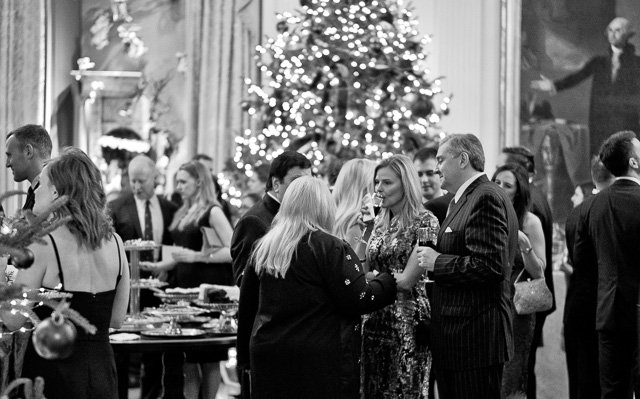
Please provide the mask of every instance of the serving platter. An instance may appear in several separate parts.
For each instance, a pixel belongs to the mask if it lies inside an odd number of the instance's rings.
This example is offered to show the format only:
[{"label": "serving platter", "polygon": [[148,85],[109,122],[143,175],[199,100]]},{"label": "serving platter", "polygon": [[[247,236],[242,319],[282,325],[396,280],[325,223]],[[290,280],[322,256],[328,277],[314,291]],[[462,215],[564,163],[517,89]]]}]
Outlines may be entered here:
[{"label": "serving platter", "polygon": [[208,333],[204,330],[192,328],[183,328],[176,332],[173,332],[167,329],[163,328],[156,328],[158,329],[146,330],[139,333],[143,336],[153,338],[195,338],[204,336]]}]

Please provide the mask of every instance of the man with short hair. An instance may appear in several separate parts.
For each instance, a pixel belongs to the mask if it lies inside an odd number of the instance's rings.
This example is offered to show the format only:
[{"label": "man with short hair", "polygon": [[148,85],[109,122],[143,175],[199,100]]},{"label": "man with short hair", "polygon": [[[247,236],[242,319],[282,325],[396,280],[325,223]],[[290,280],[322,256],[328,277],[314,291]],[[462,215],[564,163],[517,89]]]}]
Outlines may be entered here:
[{"label": "man with short hair", "polygon": [[[129,162],[128,172],[131,191],[108,204],[108,211],[113,221],[115,231],[125,241],[139,239],[153,241],[157,244],[171,245],[173,242],[168,228],[178,207],[162,197],[155,194],[156,180],[158,173],[155,163],[152,159],[144,155],[138,155]],[[141,379],[141,399],[157,398],[161,395],[163,370],[162,361],[162,353],[143,353],[141,360],[142,364]],[[161,303],[149,290],[140,290],[141,296],[140,300],[141,308],[157,306]],[[126,393],[126,371],[119,367],[119,390],[121,394]],[[153,260],[152,251],[141,252],[141,259]],[[141,277],[151,277],[147,272],[141,271]],[[162,280],[168,281],[168,277],[163,275]]]},{"label": "man with short hair", "polygon": [[421,247],[417,250],[420,265],[426,269],[434,281],[432,307],[432,346],[433,362],[440,398],[501,398],[503,366],[513,353],[510,275],[518,244],[518,220],[512,205],[504,190],[488,180],[484,172],[484,153],[480,141],[473,134],[452,134],[443,139],[437,153],[438,169],[443,175],[442,187],[455,195],[448,214],[440,227],[436,249]]},{"label": "man with short hair", "polygon": [[[547,200],[543,192],[535,184],[530,184],[531,206],[531,212],[540,219],[543,230],[545,242],[545,259],[547,267],[544,268],[544,273],[545,281],[552,294],[552,306],[548,311],[536,312],[534,332],[532,339],[528,361],[527,398],[532,399],[536,398],[537,387],[535,371],[537,348],[542,345],[543,329],[547,316],[556,310],[556,305],[555,290],[553,276],[553,262],[552,258],[553,246],[553,222],[551,209]],[[527,171],[529,178],[529,183],[532,183],[535,175],[535,158],[533,153],[523,146],[515,147],[504,147],[498,157],[497,168],[506,164],[517,164],[523,167]]]},{"label": "man with short hair", "polygon": [[449,203],[453,197],[452,193],[446,193],[441,189],[442,177],[437,171],[437,163],[436,158],[437,152],[437,148],[426,147],[419,150],[414,154],[413,161],[414,165],[417,169],[421,184],[424,207],[433,213],[441,224],[445,218]]},{"label": "man with short hair", "polygon": [[[259,281],[252,268],[247,268],[254,243],[265,235],[279,209],[280,204],[289,185],[298,177],[311,175],[311,162],[303,155],[294,151],[285,151],[272,161],[266,188],[267,191],[262,200],[257,203],[245,213],[235,226],[231,244],[232,266],[235,280],[237,285],[246,284],[251,288],[242,290],[243,294],[258,295]],[[237,352],[237,368],[242,388],[242,398],[250,399],[249,371],[250,367],[249,352],[249,342],[253,326],[253,322],[257,308],[248,308],[245,304],[254,301],[246,301],[241,295],[238,317]]]},{"label": "man with short hair", "polygon": [[607,188],[595,195],[585,216],[585,222],[588,227],[588,237],[593,244],[597,256],[598,274],[596,322],[596,328],[598,332],[600,379],[603,399],[631,397],[631,388],[636,397],[640,397],[640,383],[638,353],[638,298],[640,282],[640,213],[637,208],[640,201],[640,142],[633,131],[623,131],[613,135],[604,142],[599,155],[601,161],[615,177],[615,181]]},{"label": "man with short hair", "polygon": [[[598,335],[595,322],[596,318],[598,275],[598,266],[595,248],[588,235],[588,227],[585,222],[585,217],[595,197],[591,196],[575,207],[568,216],[565,227],[565,233],[567,248],[567,259],[572,271],[568,285],[563,316],[565,351],[567,362],[567,371],[569,387],[569,399],[600,398],[601,392],[599,379],[598,340]],[[591,170],[592,180],[599,193],[614,182],[615,178],[606,168],[599,158],[594,156],[591,163]]]},{"label": "man with short hair", "polygon": [[52,142],[48,132],[41,125],[27,124],[12,131],[7,135],[6,148],[6,167],[11,168],[15,182],[29,181],[30,185],[25,202],[23,206],[23,210],[27,209],[32,210],[35,203],[35,190],[39,185],[39,177],[46,161],[50,159],[52,151]]}]

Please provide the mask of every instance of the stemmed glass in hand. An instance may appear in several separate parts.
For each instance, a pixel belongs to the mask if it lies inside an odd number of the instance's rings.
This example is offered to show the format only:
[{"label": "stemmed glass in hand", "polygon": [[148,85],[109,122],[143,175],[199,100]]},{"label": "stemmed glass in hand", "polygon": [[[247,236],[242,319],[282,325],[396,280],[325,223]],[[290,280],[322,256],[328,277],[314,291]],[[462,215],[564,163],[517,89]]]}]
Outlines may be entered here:
[{"label": "stemmed glass in hand", "polygon": [[[437,242],[437,228],[435,224],[430,221],[428,226],[418,228],[417,235],[418,246],[425,247],[429,247],[435,249]],[[427,275],[425,282],[432,282]]]},{"label": "stemmed glass in hand", "polygon": [[371,233],[366,230],[370,227],[373,228],[373,221],[380,211],[380,207],[383,201],[383,198],[377,195],[372,195],[368,193],[362,198],[361,219],[363,228],[361,237],[358,239],[362,242],[366,244],[366,240]]}]

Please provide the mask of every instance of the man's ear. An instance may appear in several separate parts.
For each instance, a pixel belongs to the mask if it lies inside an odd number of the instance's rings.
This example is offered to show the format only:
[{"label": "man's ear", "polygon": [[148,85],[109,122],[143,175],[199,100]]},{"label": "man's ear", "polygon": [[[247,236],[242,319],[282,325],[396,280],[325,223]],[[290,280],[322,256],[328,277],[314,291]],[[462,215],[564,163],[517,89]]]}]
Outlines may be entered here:
[{"label": "man's ear", "polygon": [[34,149],[32,145],[30,144],[26,144],[24,147],[24,152],[26,157],[28,158],[32,158],[34,155]]},{"label": "man's ear", "polygon": [[469,157],[468,153],[464,152],[463,151],[460,155],[459,160],[460,158],[460,165],[461,169],[464,169],[469,163]]},{"label": "man's ear", "polygon": [[629,167],[634,169],[639,172],[640,172],[640,165],[639,161],[635,158],[634,157],[630,157],[629,160]]},{"label": "man's ear", "polygon": [[277,193],[279,192],[280,181],[279,180],[277,177],[272,177],[272,187],[274,192]]}]

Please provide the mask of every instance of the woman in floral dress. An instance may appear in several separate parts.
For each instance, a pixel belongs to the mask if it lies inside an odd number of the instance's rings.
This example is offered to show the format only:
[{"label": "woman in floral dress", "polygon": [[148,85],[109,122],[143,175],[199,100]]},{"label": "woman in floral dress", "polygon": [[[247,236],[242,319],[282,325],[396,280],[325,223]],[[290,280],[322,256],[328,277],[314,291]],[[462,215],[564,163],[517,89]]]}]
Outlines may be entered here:
[{"label": "woman in floral dress", "polygon": [[410,159],[403,155],[395,155],[379,163],[375,171],[375,194],[382,198],[381,211],[376,220],[374,230],[368,243],[366,267],[373,273],[382,272],[395,273],[398,287],[397,299],[394,304],[366,316],[363,321],[361,386],[364,399],[386,398],[429,398],[429,377],[431,369],[431,356],[428,344],[429,338],[428,322],[430,318],[430,306],[426,295],[424,269],[419,267],[415,252],[418,227],[438,227],[438,221],[432,213],[424,209],[421,203],[421,193],[419,177]]}]

